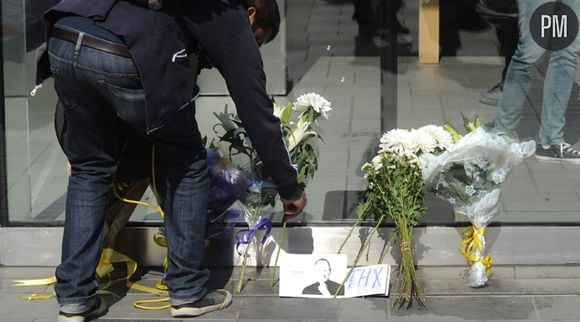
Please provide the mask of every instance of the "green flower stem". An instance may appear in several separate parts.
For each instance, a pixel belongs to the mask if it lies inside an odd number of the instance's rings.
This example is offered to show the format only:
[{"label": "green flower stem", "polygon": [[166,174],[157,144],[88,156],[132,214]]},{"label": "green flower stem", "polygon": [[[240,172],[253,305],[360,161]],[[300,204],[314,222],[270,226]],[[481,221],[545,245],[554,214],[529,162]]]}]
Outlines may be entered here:
[{"label": "green flower stem", "polygon": [[388,242],[383,245],[383,248],[379,259],[377,263],[377,264],[381,264],[383,263],[387,253],[390,248],[396,241],[397,233],[393,234]]},{"label": "green flower stem", "polygon": [[373,236],[376,232],[386,217],[386,215],[382,215],[384,216],[381,216],[377,223],[370,232],[367,238],[367,239],[359,251],[356,257],[352,267],[350,269],[348,273],[343,280],[340,286],[334,295],[334,298],[338,297],[337,296],[341,291],[344,287],[344,285],[350,276],[360,260],[361,256],[370,245],[370,242]]},{"label": "green flower stem", "polygon": [[270,287],[273,288],[277,280],[277,271],[279,256],[281,251],[282,245],[283,241],[284,242],[286,227],[287,220],[285,216],[283,218],[282,224],[282,229],[281,236],[278,243],[278,247],[275,259],[272,276],[271,275]]},{"label": "green flower stem", "polygon": [[[240,277],[236,288],[236,292],[239,294],[241,292],[243,285],[243,281],[245,273],[247,263],[247,259],[249,251],[250,246],[252,245],[254,240],[251,241],[246,247],[243,254],[242,266],[241,268]],[[251,218],[255,220],[256,219],[257,219],[261,209],[260,205],[247,205],[246,208],[249,213]],[[249,227],[251,227],[249,223]],[[254,238],[256,237],[251,237]]]},{"label": "green flower stem", "polygon": [[401,258],[400,265],[398,269],[398,278],[394,288],[394,296],[393,307],[398,308],[404,307],[408,310],[412,305],[414,298],[420,306],[424,308],[424,303],[423,303],[425,296],[423,291],[417,280],[416,272],[414,264],[411,246],[413,237],[413,226],[410,225],[406,217],[402,215],[396,218],[396,223],[400,240],[401,252]]},{"label": "green flower stem", "polygon": [[359,226],[362,220],[361,218],[357,218],[357,220],[353,226],[351,228],[347,236],[340,246],[340,247],[337,253],[340,254],[342,251],[344,247],[352,235],[353,232],[355,228]]},{"label": "green flower stem", "polygon": [[243,287],[244,281],[244,277],[247,263],[247,259],[249,250],[251,244],[252,243],[248,244],[243,254],[243,257],[241,270],[238,283],[237,282],[236,293],[238,294],[240,293]]}]

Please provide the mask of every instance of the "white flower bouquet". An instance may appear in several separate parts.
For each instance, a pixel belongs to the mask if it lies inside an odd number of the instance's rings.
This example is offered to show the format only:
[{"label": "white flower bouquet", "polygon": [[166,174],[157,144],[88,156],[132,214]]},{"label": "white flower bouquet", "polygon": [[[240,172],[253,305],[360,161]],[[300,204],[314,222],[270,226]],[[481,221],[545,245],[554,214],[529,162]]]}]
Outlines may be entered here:
[{"label": "white flower bouquet", "polygon": [[[451,135],[441,127],[430,125],[415,130],[394,129],[384,134],[380,140],[380,149],[377,155],[370,162],[363,165],[362,170],[367,181],[367,187],[363,193],[362,200],[357,209],[357,220],[339,250],[339,254],[356,227],[360,225],[364,220],[373,219],[375,223],[355,260],[354,267],[358,264],[361,256],[370,246],[370,242],[380,225],[388,219],[392,219],[396,225],[395,233],[388,244],[398,241],[401,253],[401,258],[398,269],[398,276],[393,293],[395,300],[392,306],[410,308],[414,300],[423,307],[424,293],[416,277],[412,251],[413,239],[413,229],[419,222],[420,217],[426,210],[423,203],[423,183],[420,158],[425,153],[436,154],[442,153],[451,147],[453,143]],[[388,247],[385,247],[377,263],[382,263]],[[347,281],[352,269],[344,280]]]},{"label": "white flower bouquet", "polygon": [[456,213],[464,215],[470,220],[471,226],[465,230],[459,250],[466,259],[469,266],[467,273],[468,285],[472,287],[482,287],[486,285],[491,274],[492,261],[490,256],[486,256],[484,230],[499,211],[499,204],[500,188],[509,172],[526,158],[534,154],[536,145],[534,141],[520,142],[504,133],[498,133],[481,127],[479,117],[470,122],[464,118],[467,134],[463,137],[452,127],[446,124],[445,128],[451,133],[455,143],[451,148],[440,154],[426,153],[421,155],[422,173],[424,183],[427,190],[432,192],[438,197],[451,203]]},{"label": "white flower bouquet", "polygon": [[[264,230],[265,234],[262,243],[268,238],[272,225],[270,219],[262,216],[268,207],[271,212],[277,198],[277,191],[268,173],[252,145],[241,122],[236,115],[228,113],[227,109],[222,113],[213,113],[220,120],[214,127],[214,132],[218,135],[218,139],[212,142],[212,147],[219,150],[224,163],[233,164],[251,177],[252,181],[241,203],[245,221],[248,225],[248,229],[242,230],[237,237],[237,250],[242,260],[242,267],[239,282],[236,289],[239,294],[242,288],[247,257],[250,246],[256,244],[255,233],[259,230]],[[318,153],[316,145],[318,141],[322,139],[319,133],[318,122],[319,118],[328,119],[331,108],[331,103],[317,93],[310,93],[299,96],[296,102],[281,106],[274,103],[274,115],[280,119],[281,129],[292,162],[296,167],[298,174],[298,182],[304,189],[318,167]],[[271,285],[275,282],[276,273],[274,269]],[[282,234],[284,234],[286,222],[284,218]],[[276,265],[278,259],[280,247],[276,256]]]}]

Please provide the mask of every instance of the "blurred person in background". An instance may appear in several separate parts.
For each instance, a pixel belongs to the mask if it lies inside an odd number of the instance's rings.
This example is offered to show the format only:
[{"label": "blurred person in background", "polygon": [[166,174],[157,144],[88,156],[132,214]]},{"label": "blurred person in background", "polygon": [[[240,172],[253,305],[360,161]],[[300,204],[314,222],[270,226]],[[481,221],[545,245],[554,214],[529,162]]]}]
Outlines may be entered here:
[{"label": "blurred person in background", "polygon": [[489,90],[482,92],[480,96],[480,102],[488,105],[497,106],[503,92],[503,88],[508,68],[512,58],[516,50],[519,37],[518,18],[518,7],[517,0],[479,0],[476,9],[477,12],[485,21],[496,29],[496,35],[499,45],[499,55],[504,57],[504,65],[501,76],[501,80],[493,87]]},{"label": "blurred person in background", "polygon": [[[459,31],[463,30],[471,32],[481,32],[489,29],[489,25],[477,14],[476,10],[477,0],[440,0],[440,46],[441,56],[457,56],[458,52],[462,47],[461,39]],[[431,0],[422,0],[427,3]]]},{"label": "blurred person in background", "polygon": [[[578,54],[580,47],[578,36],[571,45],[563,49],[551,53],[544,83],[544,91],[536,158],[543,161],[561,161],[580,165],[580,152],[564,140],[565,115],[569,102],[576,73]],[[509,65],[495,121],[495,128],[500,131],[511,133],[515,131],[518,125],[523,107],[534,79],[534,65],[546,54],[547,50],[538,45],[533,38],[530,30],[531,18],[536,9],[542,5],[555,1],[547,0],[518,0],[519,14],[519,26],[520,34],[517,49]],[[562,2],[570,7],[576,14],[580,14],[580,0],[563,0]]]}]

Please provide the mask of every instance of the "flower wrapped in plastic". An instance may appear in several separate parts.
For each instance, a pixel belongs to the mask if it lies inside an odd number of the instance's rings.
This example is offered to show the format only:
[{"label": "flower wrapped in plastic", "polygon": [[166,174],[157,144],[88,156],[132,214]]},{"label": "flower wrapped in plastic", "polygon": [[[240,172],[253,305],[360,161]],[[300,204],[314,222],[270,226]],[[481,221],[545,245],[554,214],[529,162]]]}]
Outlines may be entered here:
[{"label": "flower wrapped in plastic", "polygon": [[[212,146],[219,148],[222,161],[233,165],[239,169],[251,179],[246,192],[238,198],[243,213],[243,217],[249,228],[238,231],[236,238],[237,242],[236,249],[241,259],[241,267],[240,278],[235,291],[241,292],[244,280],[244,273],[252,244],[257,246],[256,255],[260,252],[260,245],[265,243],[269,236],[273,224],[264,214],[272,211],[277,199],[278,192],[267,170],[252,145],[240,119],[235,114],[229,113],[227,107],[223,113],[213,113],[219,121],[213,128],[218,138],[212,142]],[[273,114],[279,118],[284,140],[287,146],[292,163],[296,166],[298,173],[297,179],[302,188],[305,188],[309,180],[313,177],[318,165],[318,153],[316,144],[321,138],[319,134],[318,118],[328,119],[331,108],[331,103],[321,96],[315,93],[310,93],[299,96],[295,103],[290,102],[284,106],[274,105]],[[259,244],[256,236],[257,231],[265,231]],[[275,283],[276,273],[274,267],[271,285]],[[284,236],[286,222],[283,218],[282,240]],[[279,247],[276,256],[276,267],[280,249]]]},{"label": "flower wrapped in plastic", "polygon": [[463,233],[463,239],[459,248],[461,254],[465,257],[469,267],[467,274],[468,285],[472,287],[484,287],[491,275],[492,259],[486,253],[484,236],[486,227],[499,212],[499,206],[500,188],[510,171],[528,157],[534,154],[536,145],[533,140],[521,142],[504,133],[499,133],[479,126],[479,118],[475,122],[466,122],[466,129],[471,132],[462,137],[451,126],[446,126],[456,141],[452,148],[438,155],[430,153],[421,155],[422,175],[426,189],[432,192],[438,197],[451,203],[456,213],[464,215],[470,220],[471,224]]},{"label": "flower wrapped in plastic", "polygon": [[232,228],[235,220],[240,217],[240,213],[229,208],[238,200],[243,200],[246,198],[248,189],[252,184],[251,175],[224,159],[220,158],[219,153],[213,149],[208,149],[207,159],[210,175],[210,185],[209,189],[207,210],[208,214],[208,222],[206,234],[206,238],[209,239]]}]

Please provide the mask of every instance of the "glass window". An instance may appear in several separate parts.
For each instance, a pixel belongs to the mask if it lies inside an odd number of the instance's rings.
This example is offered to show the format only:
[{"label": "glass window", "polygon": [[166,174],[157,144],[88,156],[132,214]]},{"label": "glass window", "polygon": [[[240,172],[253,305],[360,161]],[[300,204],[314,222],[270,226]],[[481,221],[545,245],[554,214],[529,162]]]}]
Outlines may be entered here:
[{"label": "glass window", "polygon": [[[486,124],[494,120],[509,60],[518,45],[517,13],[509,28],[501,28],[477,11],[476,1],[451,0],[431,1],[438,14],[429,18],[420,10],[421,0],[288,1],[278,0],[283,11],[281,32],[274,42],[262,46],[269,91],[279,105],[292,101],[302,94],[316,92],[330,100],[333,109],[329,120],[319,123],[324,142],[319,145],[319,168],[307,189],[309,204],[305,215],[295,220],[309,224],[352,223],[356,205],[365,186],[360,168],[376,151],[380,134],[392,128],[415,128],[427,124],[461,124],[461,114],[472,117],[478,114]],[[2,0],[3,62],[5,139],[9,221],[13,223],[61,224],[64,219],[67,180],[66,159],[55,138],[53,121],[57,99],[51,79],[32,98],[29,94],[34,86],[36,49],[45,41],[41,14],[57,0]],[[512,172],[502,191],[501,212],[497,220],[503,222],[534,223],[579,222],[580,192],[577,183],[580,177],[579,165],[560,162],[543,162],[531,158]],[[218,74],[209,70],[200,77],[201,96],[198,100],[197,117],[202,133],[210,138],[215,137],[213,126],[217,121],[213,113],[233,105]],[[546,95],[554,95],[547,83],[550,59],[545,59],[537,68],[541,77],[534,78],[531,89],[525,96],[524,108],[516,132],[521,139],[537,136]],[[464,219],[455,215],[449,205],[427,193],[426,202],[430,210],[423,218],[425,224],[453,224]],[[577,142],[578,82],[574,80],[569,101],[563,103],[567,111],[563,138],[574,146]],[[131,217],[134,222],[160,222],[160,217],[154,210],[139,206]],[[437,58],[429,64],[420,63],[424,51]],[[148,189],[143,196],[144,201],[155,203],[152,192]],[[420,41],[420,28],[429,33],[426,43]]]}]

